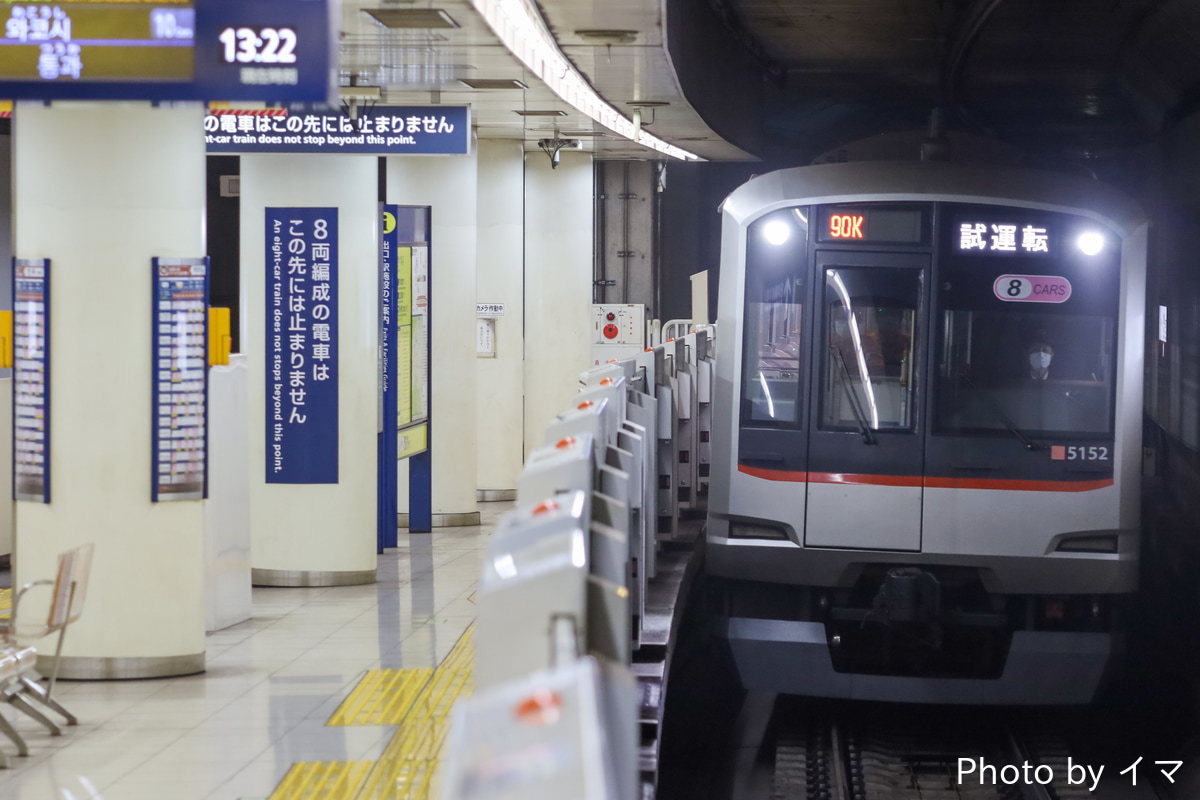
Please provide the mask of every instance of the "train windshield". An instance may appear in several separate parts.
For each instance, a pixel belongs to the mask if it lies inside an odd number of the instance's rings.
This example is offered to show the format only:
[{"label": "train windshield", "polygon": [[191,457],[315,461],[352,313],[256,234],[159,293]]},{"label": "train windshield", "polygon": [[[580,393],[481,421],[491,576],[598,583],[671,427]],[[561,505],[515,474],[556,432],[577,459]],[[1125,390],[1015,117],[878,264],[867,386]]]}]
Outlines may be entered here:
[{"label": "train windshield", "polygon": [[825,272],[824,372],[822,390],[822,428],[912,429],[913,413],[913,347],[921,286],[918,270],[840,267]]},{"label": "train windshield", "polygon": [[937,382],[934,407],[935,429],[944,433],[1015,435],[1019,438],[1075,436],[1102,438],[1112,434],[1115,402],[1117,326],[1120,273],[1120,237],[1091,220],[1071,215],[1011,208],[962,205],[949,207],[941,245],[942,262],[935,329],[938,341]]},{"label": "train windshield", "polygon": [[802,350],[801,334],[807,258],[807,220],[803,209],[785,209],[766,216],[749,227],[746,252],[746,289],[742,418],[747,423],[799,427]]},{"label": "train windshield", "polygon": [[1113,415],[1115,321],[1112,317],[1067,314],[1053,315],[971,310],[944,311],[942,322],[945,358],[941,365],[938,408],[939,428],[951,430],[1013,430],[1032,435],[1063,434],[1109,434]]}]

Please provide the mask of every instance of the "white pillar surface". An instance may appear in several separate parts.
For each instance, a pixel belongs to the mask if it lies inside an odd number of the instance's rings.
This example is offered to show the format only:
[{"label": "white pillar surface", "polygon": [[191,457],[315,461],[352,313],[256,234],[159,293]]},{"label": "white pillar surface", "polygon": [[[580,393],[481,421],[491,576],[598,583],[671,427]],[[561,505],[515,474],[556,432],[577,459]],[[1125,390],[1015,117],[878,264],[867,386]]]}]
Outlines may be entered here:
[{"label": "white pillar surface", "polygon": [[[286,586],[338,585],[374,582],[376,564],[378,372],[378,168],[375,156],[255,155],[241,157],[241,297],[243,313],[242,350],[248,357],[251,551],[254,584]],[[338,484],[267,484],[265,476],[266,278],[265,211],[269,207],[338,207],[338,451]]]},{"label": "white pillar surface", "polygon": [[[57,553],[89,541],[96,544],[84,615],[67,636],[60,676],[93,678],[146,677],[203,670],[205,643],[203,501],[150,502],[151,392],[151,258],[204,256],[205,154],[202,107],[153,109],[147,104],[55,103],[53,107],[21,105],[14,116],[14,248],[17,258],[51,258],[50,355],[51,503],[17,502],[15,585],[54,577]],[[22,622],[45,621],[49,590],[32,589],[19,610]]]},{"label": "white pillar surface", "polygon": [[504,315],[495,319],[495,358],[477,358],[477,485],[485,498],[514,491],[523,465],[524,253],[524,158],[522,144],[518,141],[480,140],[478,150],[478,224],[476,296],[479,303],[504,303]]},{"label": "white pillar surface", "polygon": [[[396,156],[387,158],[387,203],[431,207],[430,278],[431,354],[432,386],[430,408],[432,424],[432,509],[435,523],[479,524],[476,506],[476,373],[475,335],[476,271],[477,153],[466,156]],[[407,469],[401,467],[398,509],[407,513]]]},{"label": "white pillar surface", "polygon": [[527,155],[525,175],[525,428],[526,452],[542,444],[545,430],[557,414],[567,409],[578,390],[578,375],[591,366],[590,324],[591,320],[593,232],[593,168],[590,154],[565,151],[557,168],[552,170],[549,159],[540,152]]}]

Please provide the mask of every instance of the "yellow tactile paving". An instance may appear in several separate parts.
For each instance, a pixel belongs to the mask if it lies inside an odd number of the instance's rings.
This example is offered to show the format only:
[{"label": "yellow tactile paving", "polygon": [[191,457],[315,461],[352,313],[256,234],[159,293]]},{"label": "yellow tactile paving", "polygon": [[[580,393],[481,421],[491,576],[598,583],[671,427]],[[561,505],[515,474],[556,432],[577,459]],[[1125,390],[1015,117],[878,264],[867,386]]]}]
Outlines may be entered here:
[{"label": "yellow tactile paving", "polygon": [[0,619],[6,619],[11,616],[12,588],[7,589],[0,589]]},{"label": "yellow tactile paving", "polygon": [[397,725],[404,719],[422,689],[431,677],[433,669],[410,669],[370,670],[326,723],[331,726]]},{"label": "yellow tactile paving", "polygon": [[473,651],[471,641],[472,629],[469,628],[435,672],[411,711],[367,777],[355,800],[427,800],[436,796],[435,785],[436,771],[448,729],[450,712],[454,704],[461,696],[469,695],[473,687],[472,673]]},{"label": "yellow tactile paving", "polygon": [[272,800],[336,800],[351,797],[353,792],[373,765],[371,761],[295,763],[271,795]]},{"label": "yellow tactile paving", "polygon": [[[472,624],[437,668],[417,670],[382,670],[369,672],[333,716],[328,724],[397,724],[397,730],[378,762],[323,762],[295,764],[270,796],[270,800],[296,800],[312,798],[323,800],[430,800],[436,796],[436,773],[448,728],[451,708],[460,697],[470,694],[473,687],[472,669],[473,663]],[[382,719],[386,722],[358,722],[359,719]],[[352,723],[335,719],[356,720]]]}]

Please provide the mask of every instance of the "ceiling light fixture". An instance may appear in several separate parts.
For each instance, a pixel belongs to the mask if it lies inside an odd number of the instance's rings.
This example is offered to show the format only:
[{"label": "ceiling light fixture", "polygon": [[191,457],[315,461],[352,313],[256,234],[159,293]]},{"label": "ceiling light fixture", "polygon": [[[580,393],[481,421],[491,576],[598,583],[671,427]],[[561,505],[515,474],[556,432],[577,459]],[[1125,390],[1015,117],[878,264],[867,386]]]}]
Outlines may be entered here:
[{"label": "ceiling light fixture", "polygon": [[566,112],[561,110],[517,110],[513,112],[521,116],[532,117],[550,117],[567,116]]},{"label": "ceiling light fixture", "polygon": [[459,28],[460,26],[444,9],[396,8],[361,9],[373,18],[377,23],[389,29],[414,29]]},{"label": "ceiling light fixture", "polygon": [[460,83],[464,84],[469,87],[476,90],[493,90],[516,89],[524,90],[528,89],[528,85],[519,80],[513,79],[460,79]]},{"label": "ceiling light fixture", "polygon": [[622,45],[635,43],[637,39],[637,31],[620,29],[585,29],[574,31],[575,35],[582,39],[588,44],[601,45]]},{"label": "ceiling light fixture", "polygon": [[674,158],[693,161],[702,160],[699,156],[669,143],[637,128],[632,120],[623,115],[599,95],[561,51],[543,21],[532,0],[470,0],[471,5],[479,12],[502,43],[561,99],[605,127],[644,146]]}]

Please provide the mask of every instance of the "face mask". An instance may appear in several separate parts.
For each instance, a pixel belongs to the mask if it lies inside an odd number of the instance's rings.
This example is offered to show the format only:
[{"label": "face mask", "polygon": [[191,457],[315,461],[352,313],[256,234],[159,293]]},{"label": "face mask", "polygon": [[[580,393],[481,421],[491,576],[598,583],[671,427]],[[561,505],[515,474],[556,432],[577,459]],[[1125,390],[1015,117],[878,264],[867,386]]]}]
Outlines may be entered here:
[{"label": "face mask", "polygon": [[1032,368],[1042,370],[1046,369],[1050,366],[1052,359],[1052,355],[1048,353],[1040,352],[1029,354],[1029,361]]}]

